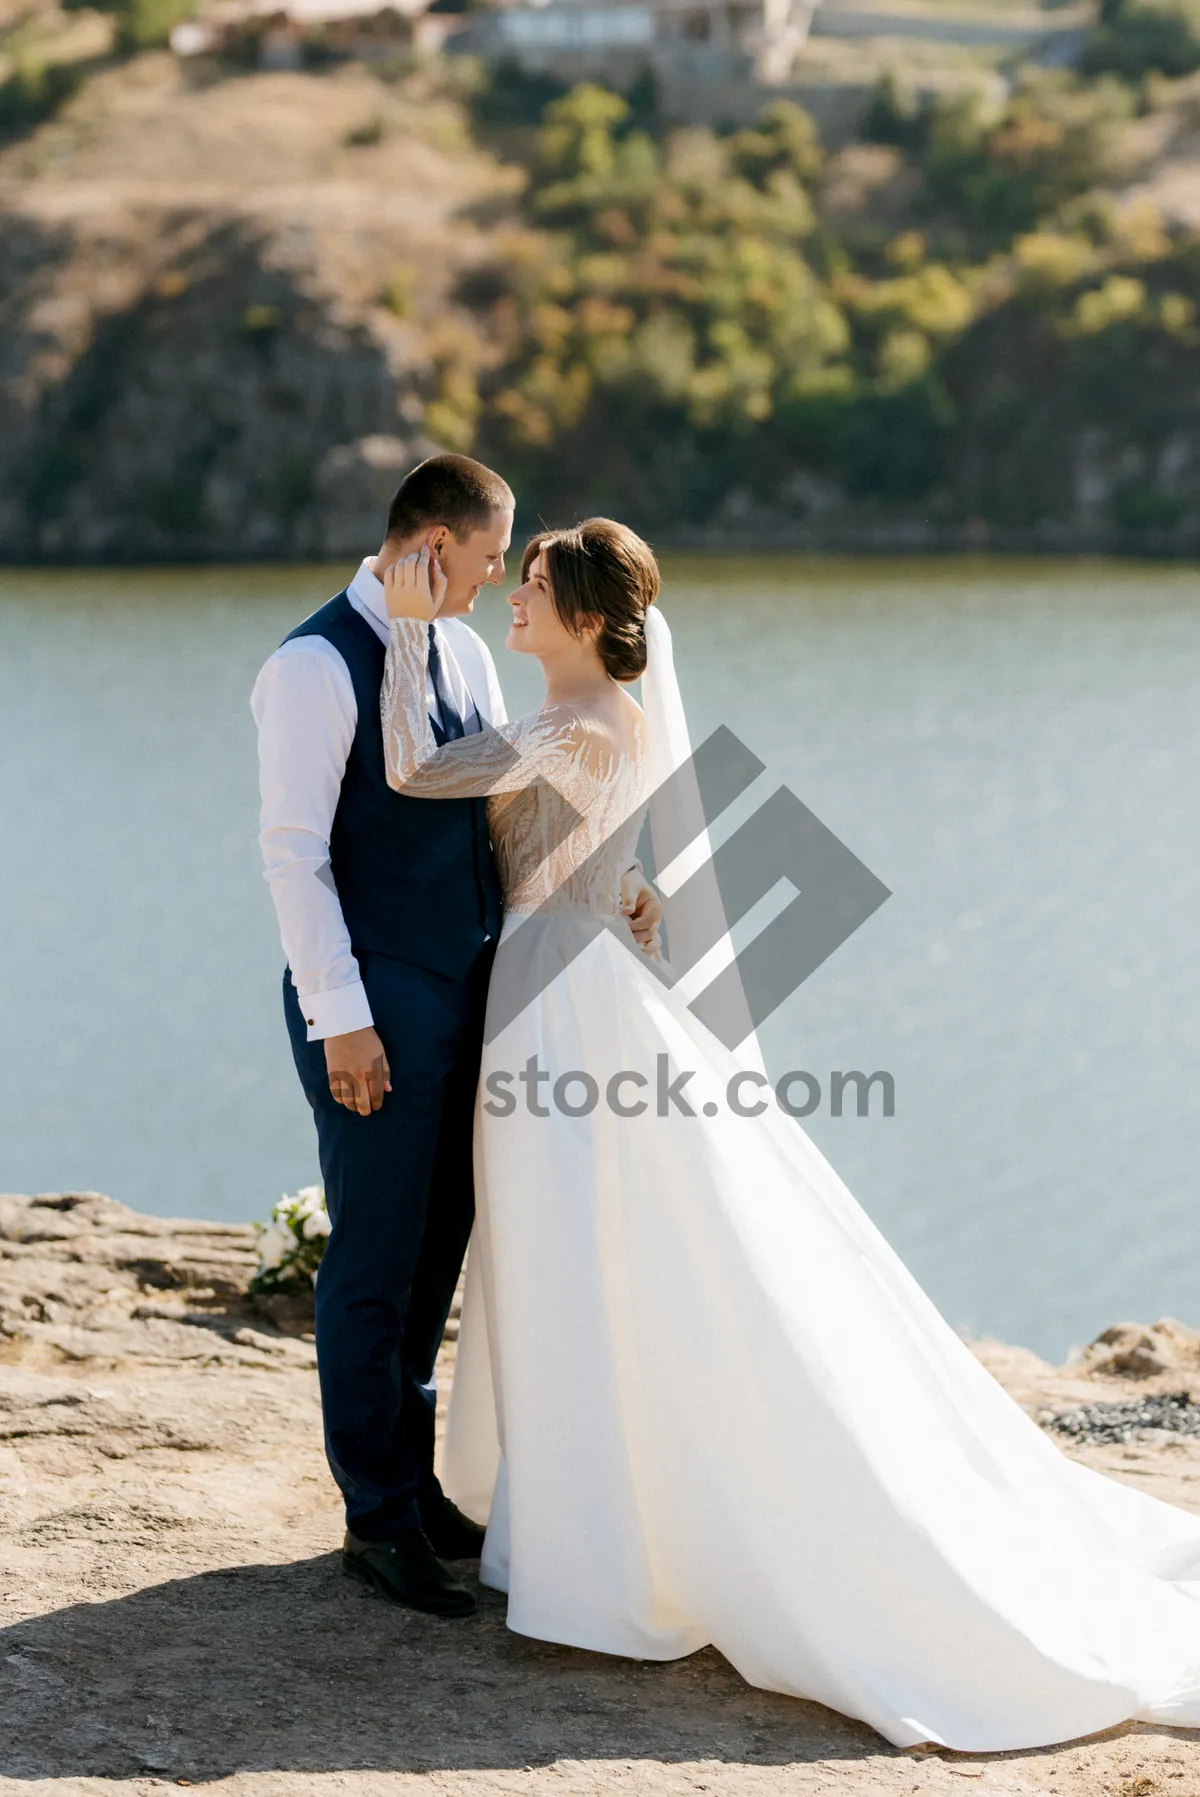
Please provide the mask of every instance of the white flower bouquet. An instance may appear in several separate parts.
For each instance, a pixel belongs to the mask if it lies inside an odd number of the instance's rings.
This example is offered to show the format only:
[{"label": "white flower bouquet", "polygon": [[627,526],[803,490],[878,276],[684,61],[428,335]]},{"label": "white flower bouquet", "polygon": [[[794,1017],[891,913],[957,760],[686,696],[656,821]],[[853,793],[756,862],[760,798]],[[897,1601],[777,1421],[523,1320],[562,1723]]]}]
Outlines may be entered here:
[{"label": "white flower bouquet", "polygon": [[257,1224],[259,1264],[251,1282],[251,1291],[262,1294],[286,1291],[314,1280],[331,1226],[325,1207],[323,1188],[315,1185],[300,1189],[295,1195],[284,1194],[273,1208],[270,1224]]}]

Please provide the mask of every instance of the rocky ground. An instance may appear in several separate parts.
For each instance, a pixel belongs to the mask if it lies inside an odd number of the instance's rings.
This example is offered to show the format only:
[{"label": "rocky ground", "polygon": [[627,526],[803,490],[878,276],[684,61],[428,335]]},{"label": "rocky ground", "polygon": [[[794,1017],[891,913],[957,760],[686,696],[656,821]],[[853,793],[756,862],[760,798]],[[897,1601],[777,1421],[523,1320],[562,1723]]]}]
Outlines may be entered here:
[{"label": "rocky ground", "polygon": [[[538,1644],[506,1632],[502,1599],[485,1591],[475,1620],[450,1624],[387,1608],[338,1573],[339,1514],[322,1458],[312,1342],[303,1307],[245,1297],[254,1252],[247,1228],[143,1218],[98,1195],[0,1199],[0,1794],[138,1794],[202,1784],[223,1797],[512,1793],[629,1793],[773,1797],[814,1792],[1063,1797],[1200,1797],[1200,1741],[1162,1729],[1126,1729],[1087,1744],[996,1757],[897,1753],[866,1729],[820,1708],[750,1690],[714,1652],[669,1665],[640,1665]],[[1076,1365],[1057,1371],[1023,1350],[976,1344],[988,1368],[1038,1418],[1084,1412],[1066,1446],[1090,1464],[1173,1501],[1200,1509],[1200,1440],[1185,1431],[1200,1421],[1200,1336],[1171,1324],[1109,1331]],[[1176,1430],[1143,1429],[1166,1414]]]}]

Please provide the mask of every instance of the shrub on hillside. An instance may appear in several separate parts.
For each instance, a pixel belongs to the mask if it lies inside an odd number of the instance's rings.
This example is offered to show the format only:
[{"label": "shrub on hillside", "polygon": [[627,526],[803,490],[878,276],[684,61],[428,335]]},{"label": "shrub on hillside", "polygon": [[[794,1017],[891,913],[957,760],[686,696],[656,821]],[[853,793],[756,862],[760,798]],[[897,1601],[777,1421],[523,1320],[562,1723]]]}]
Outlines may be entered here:
[{"label": "shrub on hillside", "polygon": [[886,71],[875,84],[861,127],[861,134],[866,140],[912,150],[923,146],[928,133],[931,108],[919,99],[894,71]]},{"label": "shrub on hillside", "polygon": [[[907,154],[925,173],[926,231],[907,226],[868,246],[821,226],[816,193],[823,152],[809,117],[789,102],[774,103],[750,129],[644,131],[621,96],[593,86],[576,88],[547,107],[532,156],[523,225],[498,239],[495,261],[465,276],[457,298],[476,315],[475,333],[443,319],[429,345],[438,385],[430,412],[445,440],[499,458],[550,514],[584,506],[617,511],[649,529],[802,504],[816,474],[825,505],[843,496],[1023,528],[1074,506],[1064,443],[1085,419],[1144,445],[1147,469],[1194,407],[1200,252],[1170,238],[1156,215],[1111,205],[1097,187],[1116,159],[1133,100],[1116,84],[1034,74],[1000,105],[970,97],[931,104]],[[1120,529],[1161,527],[1173,512],[1172,482],[1149,474],[1120,499]]]},{"label": "shrub on hillside", "polygon": [[195,10],[194,0],[61,0],[65,10],[74,11],[90,9],[107,13],[117,18],[117,46],[127,52],[134,52],[167,44],[172,28]]},{"label": "shrub on hillside", "polygon": [[134,52],[164,45],[168,42],[172,28],[193,11],[193,0],[125,0],[118,10],[118,42],[121,48]]},{"label": "shrub on hillside", "polygon": [[75,64],[64,62],[19,66],[0,86],[0,137],[13,136],[32,129],[54,115],[60,106],[75,93],[83,76]]},{"label": "shrub on hillside", "polygon": [[1200,0],[1103,0],[1099,23],[1087,42],[1082,65],[1084,72],[1092,75],[1111,74],[1133,83],[1154,72],[1171,77],[1183,77],[1200,68]]},{"label": "shrub on hillside", "polygon": [[539,451],[577,430],[595,413],[625,420],[631,432],[666,443],[692,431],[733,442],[828,380],[849,347],[848,324],[801,252],[816,220],[808,188],[822,161],[816,132],[806,114],[788,102],[767,107],[754,128],[721,136],[706,130],[680,131],[661,142],[633,126],[627,102],[606,90],[585,85],[549,106],[540,136],[529,210],[551,240],[510,240],[490,313],[509,352],[487,398],[488,429],[504,439],[507,451]]},{"label": "shrub on hillside", "polygon": [[978,91],[952,97],[933,107],[923,159],[929,194],[940,206],[953,209],[974,232],[998,247],[1036,226],[1048,213],[1103,181],[1112,171],[1121,131],[1133,114],[1133,98],[1118,83],[1106,79],[1089,86],[1059,72],[1031,71],[1002,109]]},{"label": "shrub on hillside", "polygon": [[470,97],[473,112],[477,122],[484,127],[533,126],[538,123],[546,107],[566,91],[566,84],[558,77],[540,72],[530,72],[510,59],[502,59],[493,65],[479,64],[476,90]]}]

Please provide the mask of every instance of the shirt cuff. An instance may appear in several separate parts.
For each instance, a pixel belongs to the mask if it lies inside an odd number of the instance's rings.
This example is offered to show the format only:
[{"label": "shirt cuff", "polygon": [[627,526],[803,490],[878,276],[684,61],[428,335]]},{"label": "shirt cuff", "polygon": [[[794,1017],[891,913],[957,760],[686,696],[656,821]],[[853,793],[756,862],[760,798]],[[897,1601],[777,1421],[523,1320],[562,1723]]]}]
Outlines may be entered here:
[{"label": "shirt cuff", "polygon": [[364,987],[360,981],[349,986],[298,996],[301,1012],[307,1026],[307,1040],[311,1042],[373,1026],[373,1017]]}]

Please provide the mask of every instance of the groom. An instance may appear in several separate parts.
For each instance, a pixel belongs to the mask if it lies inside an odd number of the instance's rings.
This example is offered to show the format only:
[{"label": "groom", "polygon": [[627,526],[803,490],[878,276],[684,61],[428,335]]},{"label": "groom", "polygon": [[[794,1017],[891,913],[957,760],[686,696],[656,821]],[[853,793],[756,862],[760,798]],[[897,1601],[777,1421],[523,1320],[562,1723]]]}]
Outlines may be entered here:
[{"label": "groom", "polygon": [[[467,1615],[475,1600],[442,1562],[478,1555],[484,1534],[444,1496],[434,1472],[434,1366],[473,1220],[472,1133],[488,977],[501,922],[501,898],[482,799],[426,800],[390,791],[385,773],[379,710],[389,619],[380,575],[388,565],[427,546],[446,574],[447,594],[430,634],[426,703],[438,744],[507,721],[490,651],[463,620],[484,586],[501,582],[513,524],[514,496],[500,476],[466,456],[432,456],[406,476],[391,504],[382,548],[364,561],[348,587],[297,627],[261,670],[251,700],[259,735],[262,853],[285,949],[284,1009],[297,1071],[314,1115],[331,1229],[316,1286],[316,1339],[328,1459],[347,1506],[343,1567],[394,1602],[441,1615]],[[656,896],[642,883],[631,919],[639,941],[650,941],[661,913]]]}]

